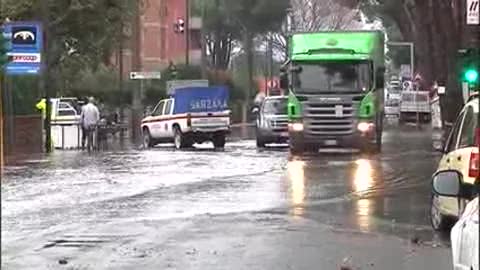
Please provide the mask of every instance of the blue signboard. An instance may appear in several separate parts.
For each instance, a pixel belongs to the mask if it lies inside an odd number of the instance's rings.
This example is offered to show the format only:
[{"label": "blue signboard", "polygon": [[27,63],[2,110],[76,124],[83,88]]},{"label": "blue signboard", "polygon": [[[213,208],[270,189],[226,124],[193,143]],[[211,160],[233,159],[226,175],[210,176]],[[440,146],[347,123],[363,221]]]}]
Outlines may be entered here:
[{"label": "blue signboard", "polygon": [[189,87],[185,88],[176,89],[174,96],[175,102],[174,110],[174,114],[188,113],[203,112],[216,112],[221,111],[228,110],[228,106],[229,92],[226,87]]},{"label": "blue signboard", "polygon": [[8,54],[10,61],[5,67],[5,70],[8,75],[15,75],[36,74],[40,73],[42,64],[41,54],[43,45],[43,32],[41,23],[35,22],[8,22],[2,26],[4,36],[9,42],[10,48]]}]

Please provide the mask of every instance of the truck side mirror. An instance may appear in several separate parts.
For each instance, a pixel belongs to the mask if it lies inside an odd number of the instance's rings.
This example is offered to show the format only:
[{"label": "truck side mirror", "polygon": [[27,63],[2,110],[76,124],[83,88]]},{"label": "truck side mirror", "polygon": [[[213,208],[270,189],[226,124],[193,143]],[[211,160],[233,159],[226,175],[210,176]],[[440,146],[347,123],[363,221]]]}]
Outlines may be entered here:
[{"label": "truck side mirror", "polygon": [[281,89],[283,89],[287,90],[289,88],[289,84],[288,73],[284,72],[283,71],[280,75],[279,82],[280,85],[279,85]]}]

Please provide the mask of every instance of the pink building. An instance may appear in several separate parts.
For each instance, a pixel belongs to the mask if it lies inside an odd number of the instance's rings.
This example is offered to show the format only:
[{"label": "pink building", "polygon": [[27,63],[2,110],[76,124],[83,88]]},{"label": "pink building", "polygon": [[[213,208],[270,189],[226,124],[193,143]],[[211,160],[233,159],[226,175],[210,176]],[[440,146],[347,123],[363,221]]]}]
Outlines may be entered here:
[{"label": "pink building", "polygon": [[[130,41],[126,42],[123,49],[123,69],[125,75],[132,71],[158,71],[168,66],[170,61],[176,64],[185,63],[186,59],[187,31],[180,33],[175,32],[175,24],[179,19],[189,23],[190,27],[188,32],[190,45],[189,56],[189,60],[190,64],[201,64],[201,18],[191,17],[188,21],[186,17],[187,11],[187,4],[188,0],[142,0],[140,6],[140,15],[137,19],[138,27],[134,27],[128,32],[131,37]],[[119,54],[118,51],[113,60],[114,65],[119,66]]]}]

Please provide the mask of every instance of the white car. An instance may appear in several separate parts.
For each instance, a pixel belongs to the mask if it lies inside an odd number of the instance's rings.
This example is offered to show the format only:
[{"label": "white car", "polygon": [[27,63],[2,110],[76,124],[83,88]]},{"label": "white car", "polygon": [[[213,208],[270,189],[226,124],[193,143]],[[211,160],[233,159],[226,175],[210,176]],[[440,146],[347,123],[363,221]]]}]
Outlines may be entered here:
[{"label": "white car", "polygon": [[474,185],[463,183],[460,172],[449,170],[451,171],[442,171],[436,174],[433,179],[433,189],[436,194],[443,196],[470,199],[476,196],[476,198],[470,201],[467,205],[463,213],[451,231],[451,243],[453,259],[453,270],[480,270],[479,265],[479,218],[480,214],[479,201],[480,182]]}]

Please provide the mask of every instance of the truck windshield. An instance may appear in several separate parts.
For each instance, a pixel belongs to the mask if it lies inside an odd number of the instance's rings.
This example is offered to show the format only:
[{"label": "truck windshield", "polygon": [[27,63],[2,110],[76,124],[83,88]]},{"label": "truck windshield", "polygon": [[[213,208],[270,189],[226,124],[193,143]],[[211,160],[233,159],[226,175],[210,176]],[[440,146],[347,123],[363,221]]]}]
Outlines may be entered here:
[{"label": "truck windshield", "polygon": [[335,92],[359,92],[369,90],[372,81],[371,76],[370,66],[369,62],[347,61],[340,62],[328,62],[306,63],[297,63],[296,67],[299,67],[299,71],[293,72],[292,77],[293,86],[296,92],[309,94]]},{"label": "truck windshield", "polygon": [[286,115],[287,111],[288,99],[282,99],[284,98],[280,99],[272,99],[266,100],[263,108],[263,112],[266,114],[282,115]]}]

